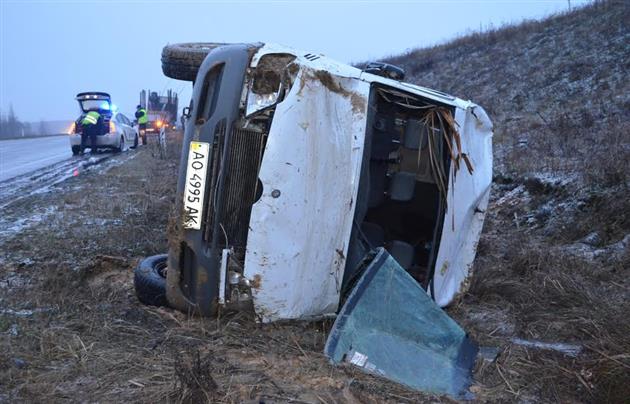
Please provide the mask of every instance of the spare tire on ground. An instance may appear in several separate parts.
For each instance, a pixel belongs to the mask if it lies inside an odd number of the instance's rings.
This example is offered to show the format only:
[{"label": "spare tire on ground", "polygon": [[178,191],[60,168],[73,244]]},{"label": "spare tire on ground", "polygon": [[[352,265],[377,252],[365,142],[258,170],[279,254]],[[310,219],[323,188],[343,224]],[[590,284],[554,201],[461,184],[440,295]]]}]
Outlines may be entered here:
[{"label": "spare tire on ground", "polygon": [[163,73],[168,77],[179,80],[194,81],[198,71],[207,54],[213,49],[226,44],[222,43],[181,43],[179,44],[168,45],[163,48],[161,60]]},{"label": "spare tire on ground", "polygon": [[167,253],[148,257],[142,260],[134,272],[134,285],[137,297],[144,304],[156,306],[168,306],[166,295],[166,289]]}]

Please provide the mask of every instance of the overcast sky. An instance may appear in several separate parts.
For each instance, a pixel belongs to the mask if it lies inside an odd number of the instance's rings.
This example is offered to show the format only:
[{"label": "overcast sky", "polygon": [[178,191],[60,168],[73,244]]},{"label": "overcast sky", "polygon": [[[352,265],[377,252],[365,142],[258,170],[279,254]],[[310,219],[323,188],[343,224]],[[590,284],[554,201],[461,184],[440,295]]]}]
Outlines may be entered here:
[{"label": "overcast sky", "polygon": [[[160,55],[162,47],[168,43],[189,42],[275,42],[305,50],[315,51],[345,62],[364,61],[442,42],[461,34],[489,26],[541,17],[568,8],[568,0],[502,1],[313,1],[154,1],[0,0],[0,110],[6,114],[11,103],[19,118],[26,121],[74,119],[79,111],[74,97],[78,92],[93,90],[109,92],[122,111],[132,115],[142,87],[161,92],[169,88],[181,92],[180,108],[189,100],[190,83],[165,78],[161,71]],[[573,8],[585,2],[571,0]]]}]

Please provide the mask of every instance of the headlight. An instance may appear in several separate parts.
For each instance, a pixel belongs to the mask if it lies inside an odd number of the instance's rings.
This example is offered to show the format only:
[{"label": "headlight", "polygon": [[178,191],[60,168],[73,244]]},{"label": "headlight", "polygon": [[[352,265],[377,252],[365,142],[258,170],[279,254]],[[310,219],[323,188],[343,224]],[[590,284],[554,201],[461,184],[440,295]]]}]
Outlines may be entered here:
[{"label": "headlight", "polygon": [[258,94],[250,91],[247,101],[247,110],[248,114],[256,112],[273,105],[277,101],[278,97],[278,93]]},{"label": "headlight", "polygon": [[[287,78],[288,73],[287,68],[295,59],[295,55],[285,54],[268,54],[261,57],[253,73],[250,78],[246,106],[246,116],[256,113],[272,106],[280,101],[280,95],[283,91],[283,88],[287,86],[283,78]],[[284,88],[285,91],[289,88]]]}]

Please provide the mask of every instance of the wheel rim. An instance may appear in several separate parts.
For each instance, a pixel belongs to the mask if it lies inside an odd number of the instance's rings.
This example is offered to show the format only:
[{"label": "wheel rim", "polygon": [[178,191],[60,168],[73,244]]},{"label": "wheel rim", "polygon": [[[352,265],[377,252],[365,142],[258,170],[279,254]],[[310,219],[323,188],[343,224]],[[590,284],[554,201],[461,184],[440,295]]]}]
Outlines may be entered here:
[{"label": "wheel rim", "polygon": [[162,278],[166,278],[168,269],[166,260],[161,262],[158,262],[156,265],[156,271]]}]

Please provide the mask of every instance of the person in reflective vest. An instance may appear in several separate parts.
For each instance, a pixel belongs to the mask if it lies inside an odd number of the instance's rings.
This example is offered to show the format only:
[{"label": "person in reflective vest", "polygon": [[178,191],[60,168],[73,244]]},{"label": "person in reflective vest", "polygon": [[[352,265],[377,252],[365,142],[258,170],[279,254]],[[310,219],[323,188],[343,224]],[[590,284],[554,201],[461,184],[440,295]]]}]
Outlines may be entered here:
[{"label": "person in reflective vest", "polygon": [[146,131],[146,127],[148,122],[148,118],[147,111],[141,105],[137,105],[137,109],[135,115],[138,122],[139,128],[139,133],[142,140],[142,144],[145,145],[147,144]]},{"label": "person in reflective vest", "polygon": [[90,148],[92,153],[95,153],[97,148],[97,136],[99,132],[102,122],[101,116],[99,112],[91,110],[82,118],[81,123],[82,128],[81,145],[81,154],[83,154],[86,147],[87,140],[88,136],[90,140]]}]

